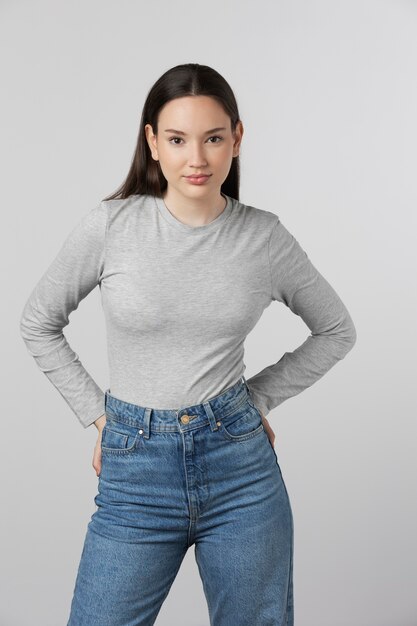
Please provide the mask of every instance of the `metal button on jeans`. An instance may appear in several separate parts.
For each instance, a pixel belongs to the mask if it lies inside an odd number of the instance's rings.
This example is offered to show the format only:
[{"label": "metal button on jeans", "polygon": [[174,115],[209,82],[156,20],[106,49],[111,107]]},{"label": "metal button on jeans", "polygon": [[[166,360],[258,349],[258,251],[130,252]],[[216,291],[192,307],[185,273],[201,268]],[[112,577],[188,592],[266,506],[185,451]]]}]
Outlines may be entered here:
[{"label": "metal button on jeans", "polygon": [[183,424],[187,424],[190,421],[196,418],[198,416],[196,415],[190,415],[186,414],[181,417],[181,421]]}]

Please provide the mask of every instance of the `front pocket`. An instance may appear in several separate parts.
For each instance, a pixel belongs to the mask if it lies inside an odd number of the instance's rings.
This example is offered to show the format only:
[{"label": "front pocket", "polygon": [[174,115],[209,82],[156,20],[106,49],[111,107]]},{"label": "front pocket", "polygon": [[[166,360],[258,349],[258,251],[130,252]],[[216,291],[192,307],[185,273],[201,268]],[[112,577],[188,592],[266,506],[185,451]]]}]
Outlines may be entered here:
[{"label": "front pocket", "polygon": [[139,432],[139,428],[122,422],[107,418],[107,420],[102,431],[101,444],[102,452],[107,452],[121,454],[125,454],[134,450]]},{"label": "front pocket", "polygon": [[218,420],[220,423],[219,431],[227,440],[237,442],[245,441],[253,438],[262,433],[264,430],[261,414],[257,409],[248,402],[239,412],[223,420],[222,419]]}]

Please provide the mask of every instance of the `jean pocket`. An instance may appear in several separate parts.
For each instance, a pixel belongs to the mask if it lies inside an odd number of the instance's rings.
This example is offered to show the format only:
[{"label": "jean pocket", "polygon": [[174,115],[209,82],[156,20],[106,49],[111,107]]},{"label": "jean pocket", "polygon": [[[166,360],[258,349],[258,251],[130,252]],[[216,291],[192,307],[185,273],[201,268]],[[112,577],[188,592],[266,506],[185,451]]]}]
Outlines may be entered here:
[{"label": "jean pocket", "polygon": [[225,439],[235,442],[242,442],[253,438],[261,434],[264,430],[261,413],[255,408],[253,404],[247,401],[239,411],[232,415],[224,419],[219,419],[220,425],[219,430]]},{"label": "jean pocket", "polygon": [[134,426],[121,421],[118,421],[112,418],[107,418],[107,420],[102,431],[101,444],[101,449],[103,453],[126,454],[130,453],[135,449],[139,433],[139,427]]}]

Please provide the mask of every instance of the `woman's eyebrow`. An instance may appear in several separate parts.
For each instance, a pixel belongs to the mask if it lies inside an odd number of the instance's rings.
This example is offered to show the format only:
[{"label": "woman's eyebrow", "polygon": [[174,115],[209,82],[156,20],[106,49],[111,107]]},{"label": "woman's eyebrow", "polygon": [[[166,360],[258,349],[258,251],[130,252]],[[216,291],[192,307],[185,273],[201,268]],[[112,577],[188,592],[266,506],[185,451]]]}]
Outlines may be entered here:
[{"label": "woman's eyebrow", "polygon": [[[209,134],[215,132],[228,130],[224,127],[218,127],[213,129],[212,129],[205,132],[204,134]],[[165,132],[170,132],[185,136],[188,134],[184,132],[179,130],[173,129],[165,129]]]}]

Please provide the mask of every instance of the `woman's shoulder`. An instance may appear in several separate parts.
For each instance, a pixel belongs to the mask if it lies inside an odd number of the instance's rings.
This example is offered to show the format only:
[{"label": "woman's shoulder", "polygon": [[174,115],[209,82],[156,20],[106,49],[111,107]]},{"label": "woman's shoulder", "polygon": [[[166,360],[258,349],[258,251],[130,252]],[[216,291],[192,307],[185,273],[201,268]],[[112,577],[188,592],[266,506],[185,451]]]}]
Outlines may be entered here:
[{"label": "woman's shoulder", "polygon": [[153,196],[144,194],[133,194],[125,198],[109,199],[105,199],[101,201],[102,210],[106,213],[108,222],[118,222],[121,220],[138,217],[140,209],[151,209],[153,206],[154,200]]},{"label": "woman's shoulder", "polygon": [[126,198],[104,199],[101,201],[101,205],[109,212],[116,211],[121,209],[126,210],[132,207],[136,207],[141,204],[145,204],[151,202],[153,197],[145,194],[132,194]]},{"label": "woman's shoulder", "polygon": [[253,226],[258,226],[263,229],[272,229],[280,220],[279,216],[273,211],[265,207],[261,208],[258,204],[256,205],[246,203],[241,200],[232,199],[235,204],[236,213],[239,217],[241,219],[250,221]]}]

